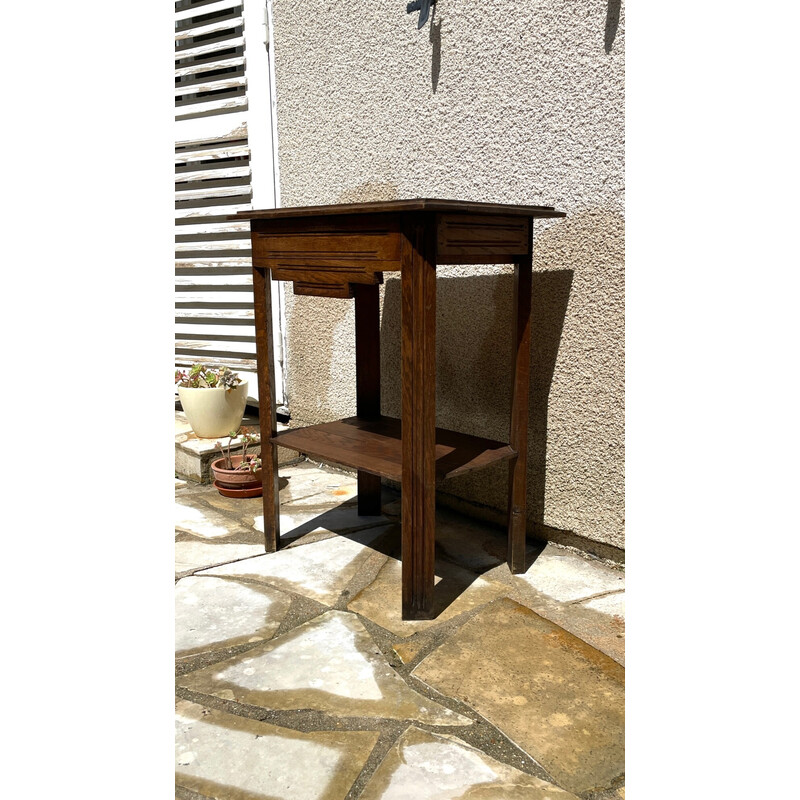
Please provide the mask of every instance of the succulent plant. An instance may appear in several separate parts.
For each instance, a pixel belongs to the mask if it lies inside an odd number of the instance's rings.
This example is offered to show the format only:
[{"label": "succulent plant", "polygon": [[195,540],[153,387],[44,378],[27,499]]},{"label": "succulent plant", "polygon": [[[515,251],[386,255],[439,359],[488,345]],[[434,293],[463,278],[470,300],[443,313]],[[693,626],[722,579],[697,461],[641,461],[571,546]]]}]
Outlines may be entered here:
[{"label": "succulent plant", "polygon": [[[237,431],[232,431],[228,433],[228,438],[227,447],[217,440],[216,444],[225,460],[224,468],[230,470],[234,469],[243,471],[247,470],[254,474],[262,465],[260,456],[256,455],[247,456],[247,449],[249,445],[260,442],[260,438],[258,434],[254,434],[247,428],[242,427]],[[231,456],[231,448],[233,440],[241,435],[244,446],[242,453],[242,461],[237,467],[233,467]]]},{"label": "succulent plant", "polygon": [[238,374],[234,372],[227,367],[215,368],[208,367],[200,363],[194,363],[188,371],[175,370],[175,383],[182,387],[189,388],[225,388],[228,392],[242,382]]}]

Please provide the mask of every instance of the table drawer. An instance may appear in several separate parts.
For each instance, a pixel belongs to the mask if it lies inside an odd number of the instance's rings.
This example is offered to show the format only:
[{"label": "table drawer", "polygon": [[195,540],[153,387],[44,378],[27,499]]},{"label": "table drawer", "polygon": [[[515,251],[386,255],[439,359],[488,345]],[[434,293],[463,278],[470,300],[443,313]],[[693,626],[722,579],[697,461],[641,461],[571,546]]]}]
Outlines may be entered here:
[{"label": "table drawer", "polygon": [[298,226],[277,220],[261,231],[255,222],[252,237],[253,265],[277,271],[294,273],[303,272],[351,274],[355,272],[368,273],[399,268],[401,247],[400,227],[398,221],[364,218],[356,220],[334,219]]},{"label": "table drawer", "polygon": [[464,214],[440,214],[437,220],[437,258],[439,264],[502,263],[512,263],[520,256],[530,252],[531,243],[530,224],[527,218],[515,216],[508,216]]}]

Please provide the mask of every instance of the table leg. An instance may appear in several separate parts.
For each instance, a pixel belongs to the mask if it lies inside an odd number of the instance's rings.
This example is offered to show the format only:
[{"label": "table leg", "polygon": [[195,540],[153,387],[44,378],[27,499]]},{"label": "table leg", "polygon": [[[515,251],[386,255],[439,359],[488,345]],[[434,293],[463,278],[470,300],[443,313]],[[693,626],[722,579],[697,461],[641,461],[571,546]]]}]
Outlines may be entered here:
[{"label": "table leg", "polygon": [[515,265],[514,294],[513,386],[512,393],[510,437],[509,443],[518,455],[509,462],[508,538],[508,565],[511,572],[517,574],[526,571],[526,523],[528,416],[530,368],[530,324],[532,281],[532,260],[530,255]]},{"label": "table leg", "polygon": [[[355,303],[356,371],[357,417],[374,419],[380,416],[380,333],[379,288],[377,284],[353,284]],[[358,490],[358,515],[379,515],[381,511],[381,480],[379,476],[359,470],[357,474]]]},{"label": "table leg", "polygon": [[259,404],[265,547],[266,552],[274,552],[278,549],[280,536],[279,507],[279,480],[277,458],[277,446],[270,441],[277,433],[277,425],[274,380],[274,356],[270,276],[268,270],[253,266],[253,282]]},{"label": "table leg", "polygon": [[415,214],[407,220],[401,274],[402,301],[401,306],[402,413],[402,619],[429,619],[433,617],[435,527],[435,324],[436,320],[435,217]]}]

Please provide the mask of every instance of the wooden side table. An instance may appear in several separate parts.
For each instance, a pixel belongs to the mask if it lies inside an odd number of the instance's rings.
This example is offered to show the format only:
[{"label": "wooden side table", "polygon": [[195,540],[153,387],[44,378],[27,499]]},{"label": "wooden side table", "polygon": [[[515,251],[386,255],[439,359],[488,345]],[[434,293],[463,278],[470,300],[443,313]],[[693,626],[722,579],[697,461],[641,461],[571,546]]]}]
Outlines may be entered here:
[{"label": "wooden side table", "polygon": [[[428,619],[432,617],[434,590],[435,492],[437,481],[502,461],[509,461],[508,565],[513,573],[525,570],[526,470],[529,378],[533,219],[566,216],[552,207],[507,205],[444,200],[423,199],[240,212],[233,219],[250,219],[252,250],[261,434],[262,446],[265,541],[267,553],[279,547],[279,510],[277,445],[358,470],[358,514],[380,514],[380,477],[390,478],[402,484],[402,619]],[[515,310],[513,384],[509,442],[500,442],[435,428],[435,361],[436,265],[515,264],[514,304]],[[355,299],[357,416],[277,434],[274,394],[270,275],[275,280],[292,281],[295,294]],[[379,286],[386,271],[401,271],[402,421],[380,415]]]}]

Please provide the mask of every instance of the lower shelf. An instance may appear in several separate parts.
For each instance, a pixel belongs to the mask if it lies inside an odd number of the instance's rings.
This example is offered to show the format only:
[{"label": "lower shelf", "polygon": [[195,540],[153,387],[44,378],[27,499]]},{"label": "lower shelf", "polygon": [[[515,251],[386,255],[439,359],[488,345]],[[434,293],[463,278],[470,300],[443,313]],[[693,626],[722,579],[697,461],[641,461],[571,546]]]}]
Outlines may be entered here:
[{"label": "lower shelf", "polygon": [[[401,482],[402,468],[401,421],[387,416],[369,420],[352,417],[333,422],[285,431],[273,437],[271,441],[282,446],[322,460],[329,461]],[[437,481],[513,458],[517,453],[509,444],[437,428],[435,456]]]}]

